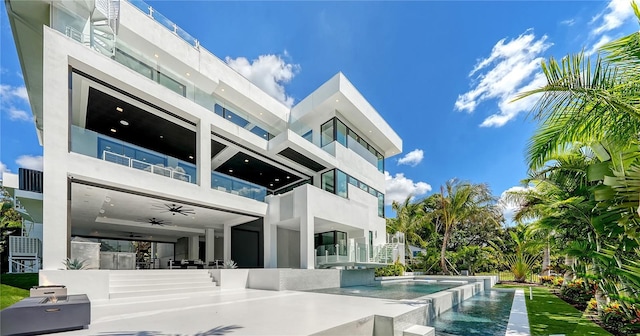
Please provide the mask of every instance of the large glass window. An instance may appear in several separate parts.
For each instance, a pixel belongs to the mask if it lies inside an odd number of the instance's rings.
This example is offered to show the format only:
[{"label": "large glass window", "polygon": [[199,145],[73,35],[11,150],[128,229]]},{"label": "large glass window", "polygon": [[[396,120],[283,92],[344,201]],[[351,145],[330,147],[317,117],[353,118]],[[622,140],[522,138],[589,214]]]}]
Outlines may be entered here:
[{"label": "large glass window", "polygon": [[347,175],[343,172],[339,170],[336,170],[336,183],[337,187],[336,194],[339,196],[346,198],[348,197]]},{"label": "large glass window", "polygon": [[335,172],[333,169],[322,174],[321,178],[322,184],[322,189],[329,192],[334,193],[335,193],[335,182],[334,180]]},{"label": "large glass window", "polygon": [[332,119],[321,126],[321,147],[323,147],[329,144],[335,140],[334,137],[334,126],[333,119]]},{"label": "large glass window", "polygon": [[336,118],[336,140],[341,144],[346,147],[347,147],[347,129],[346,125]]},{"label": "large glass window", "polygon": [[384,217],[384,194],[353,177],[337,169],[336,169],[325,172],[321,175],[322,181],[322,189],[348,199],[348,183],[370,194],[378,199],[378,216]]},{"label": "large glass window", "polygon": [[371,231],[369,231],[369,258],[373,258],[373,232]]},{"label": "large glass window", "polygon": [[173,79],[167,76],[162,73],[158,72],[158,82],[162,85],[166,87],[183,96],[186,96],[186,87],[180,83]]},{"label": "large glass window", "polygon": [[[317,251],[317,256],[324,256],[325,254],[332,255],[337,255],[347,256],[347,236],[346,232],[338,231],[331,231],[327,232],[318,233],[314,234],[314,247]],[[336,250],[336,244],[338,249]]]},{"label": "large glass window", "polygon": [[[337,118],[334,117],[321,126],[321,147],[324,147],[334,141],[338,142],[344,146],[351,149],[358,154],[362,156],[376,166],[380,172],[384,172],[384,156],[380,153],[363,138],[353,131]],[[369,153],[373,156],[369,158]]]}]

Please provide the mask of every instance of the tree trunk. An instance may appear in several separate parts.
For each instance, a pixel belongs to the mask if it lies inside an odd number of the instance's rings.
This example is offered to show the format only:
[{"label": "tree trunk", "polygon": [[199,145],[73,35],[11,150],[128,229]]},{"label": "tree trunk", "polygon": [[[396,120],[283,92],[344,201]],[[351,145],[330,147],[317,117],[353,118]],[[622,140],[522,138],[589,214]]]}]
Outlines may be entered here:
[{"label": "tree trunk", "polygon": [[575,260],[574,258],[567,255],[565,258],[565,265],[569,268],[565,271],[563,279],[563,283],[562,285],[563,287],[567,285],[568,283],[569,282],[573,280],[573,272],[572,268],[574,264]]},{"label": "tree trunk", "polygon": [[445,274],[449,273],[446,263],[446,249],[450,232],[448,228],[446,228],[441,249],[440,261],[443,274]]},{"label": "tree trunk", "polygon": [[549,276],[551,271],[550,268],[550,246],[548,242],[547,243],[543,252],[542,273],[542,275],[547,276]]}]

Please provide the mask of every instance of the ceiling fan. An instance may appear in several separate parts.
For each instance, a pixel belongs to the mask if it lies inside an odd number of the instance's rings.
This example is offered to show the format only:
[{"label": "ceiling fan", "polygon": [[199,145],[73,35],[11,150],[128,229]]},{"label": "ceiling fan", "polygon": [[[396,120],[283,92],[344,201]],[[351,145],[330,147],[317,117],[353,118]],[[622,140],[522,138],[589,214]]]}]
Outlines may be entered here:
[{"label": "ceiling fan", "polygon": [[148,218],[136,220],[138,221],[136,222],[152,224],[150,225],[152,226],[156,225],[158,226],[162,226],[166,225],[171,224],[171,222],[167,220],[157,218],[153,217],[154,218]]},{"label": "ceiling fan", "polygon": [[165,203],[163,204],[152,204],[152,206],[155,210],[159,210],[162,213],[170,213],[175,216],[176,214],[180,214],[186,216],[191,215],[195,215],[195,210],[191,208],[184,207],[183,205],[179,205],[174,203]]}]

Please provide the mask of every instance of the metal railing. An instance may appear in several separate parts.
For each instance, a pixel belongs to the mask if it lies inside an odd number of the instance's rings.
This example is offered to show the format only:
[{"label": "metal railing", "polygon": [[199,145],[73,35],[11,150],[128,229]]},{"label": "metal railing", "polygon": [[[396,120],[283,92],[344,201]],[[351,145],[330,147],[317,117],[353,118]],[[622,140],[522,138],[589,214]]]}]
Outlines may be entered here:
[{"label": "metal railing", "polygon": [[214,189],[245,197],[264,202],[267,192],[265,187],[255,184],[230,176],[217,172],[212,172],[211,183],[211,188]]},{"label": "metal railing", "polygon": [[19,168],[19,189],[21,190],[39,193],[43,193],[43,172],[31,169]]},{"label": "metal railing", "polygon": [[366,237],[350,238],[347,246],[337,244],[327,245],[320,245],[315,249],[316,261],[316,266],[330,267],[331,264],[350,263],[358,263],[391,264],[403,257],[404,245],[396,243],[390,243],[373,246],[367,243]]},{"label": "metal railing", "polygon": [[8,259],[9,265],[9,273],[37,273],[40,268],[42,252],[42,245],[40,239],[21,236],[9,236],[9,255]]},{"label": "metal railing", "polygon": [[130,167],[136,169],[171,178],[191,183],[191,176],[181,171],[180,172],[181,167],[172,168],[174,167],[165,167],[159,164],[153,164],[128,157],[124,155],[111,152],[107,150],[103,151],[102,159],[105,161],[111,162]]}]

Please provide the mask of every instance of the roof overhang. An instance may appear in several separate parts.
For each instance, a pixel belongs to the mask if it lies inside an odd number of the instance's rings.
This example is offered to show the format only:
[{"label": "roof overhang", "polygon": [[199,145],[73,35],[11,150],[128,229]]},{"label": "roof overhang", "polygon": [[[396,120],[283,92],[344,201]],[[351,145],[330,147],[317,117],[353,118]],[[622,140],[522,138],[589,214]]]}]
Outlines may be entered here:
[{"label": "roof overhang", "polygon": [[348,80],[341,72],[340,72],[291,109],[291,123],[309,123],[313,120],[320,118],[327,119],[335,115],[355,126],[359,135],[368,139],[381,150],[386,158],[398,154],[402,151],[402,140],[380,115]]}]

